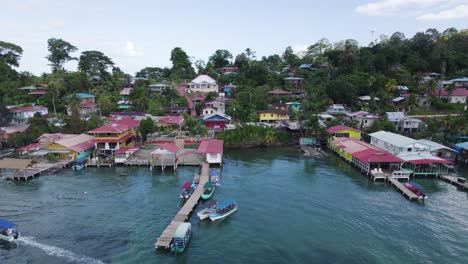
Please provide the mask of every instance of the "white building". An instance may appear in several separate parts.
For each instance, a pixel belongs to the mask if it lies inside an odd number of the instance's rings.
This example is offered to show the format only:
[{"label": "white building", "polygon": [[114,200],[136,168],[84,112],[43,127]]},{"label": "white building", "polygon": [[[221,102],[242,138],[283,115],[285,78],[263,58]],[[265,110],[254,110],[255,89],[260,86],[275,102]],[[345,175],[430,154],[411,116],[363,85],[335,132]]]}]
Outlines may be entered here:
[{"label": "white building", "polygon": [[354,121],[357,122],[358,128],[369,128],[374,122],[376,120],[380,119],[380,117],[371,113],[364,111],[357,111],[359,112],[346,113],[346,119],[350,121]]},{"label": "white building", "polygon": [[187,91],[190,92],[198,92],[205,93],[214,92],[218,93],[219,89],[217,82],[214,79],[207,75],[200,75],[187,84]]},{"label": "white building", "polygon": [[409,153],[428,153],[430,150],[430,146],[411,138],[407,137],[397,134],[389,132],[383,131],[379,131],[368,135],[372,138],[371,139],[370,143],[375,146],[379,148],[387,151],[394,155]]},{"label": "white building", "polygon": [[221,164],[222,162],[223,150],[223,145],[224,141],[222,140],[212,139],[208,139],[206,140],[202,140],[202,141],[197,151],[199,153],[206,155],[205,157],[206,161],[210,164]]},{"label": "white building", "polygon": [[424,123],[422,120],[408,117],[402,112],[386,112],[387,120],[393,123],[395,126],[396,131],[398,131],[408,133],[416,132],[421,130],[424,125]]},{"label": "white building", "polygon": [[47,116],[48,114],[48,108],[47,108],[43,106],[27,106],[29,107],[25,107],[15,108],[10,110],[12,116],[11,117],[11,124],[15,125],[19,124],[23,124],[27,123],[28,119],[32,118],[37,113],[38,113],[42,116]]},{"label": "white building", "polygon": [[326,112],[330,114],[343,114],[348,113],[351,111],[343,105],[341,104],[333,104],[328,107]]}]

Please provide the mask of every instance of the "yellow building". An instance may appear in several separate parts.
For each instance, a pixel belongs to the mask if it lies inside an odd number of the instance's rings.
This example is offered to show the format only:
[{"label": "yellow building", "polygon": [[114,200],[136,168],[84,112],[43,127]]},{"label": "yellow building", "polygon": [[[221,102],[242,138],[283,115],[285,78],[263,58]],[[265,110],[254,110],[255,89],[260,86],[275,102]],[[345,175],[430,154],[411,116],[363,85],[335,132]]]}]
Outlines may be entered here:
[{"label": "yellow building", "polygon": [[330,138],[344,137],[353,138],[360,140],[361,138],[361,131],[353,128],[342,125],[336,125],[338,126],[331,127],[327,129],[327,133],[328,133]]},{"label": "yellow building", "polygon": [[257,111],[257,115],[259,119],[260,122],[273,122],[283,120],[289,120],[289,115],[288,111],[282,110],[271,109],[269,110],[265,110]]},{"label": "yellow building", "polygon": [[137,133],[136,130],[140,122],[130,119],[121,119],[123,120],[118,120],[111,124],[106,125],[87,132],[95,136],[95,146],[97,151],[98,149],[98,154],[108,156],[113,156],[115,151],[125,147],[132,146],[134,145],[134,141]]}]

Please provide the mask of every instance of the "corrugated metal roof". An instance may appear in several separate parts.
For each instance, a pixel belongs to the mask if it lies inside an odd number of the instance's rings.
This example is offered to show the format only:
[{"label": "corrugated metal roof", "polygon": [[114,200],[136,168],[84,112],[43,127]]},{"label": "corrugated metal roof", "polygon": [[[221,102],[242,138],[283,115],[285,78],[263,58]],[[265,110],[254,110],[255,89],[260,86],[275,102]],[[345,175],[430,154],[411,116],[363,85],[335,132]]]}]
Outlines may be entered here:
[{"label": "corrugated metal roof", "polygon": [[385,131],[379,131],[374,133],[372,133],[368,135],[372,137],[398,147],[404,147],[418,142],[414,139],[397,134]]},{"label": "corrugated metal roof", "polygon": [[393,122],[394,121],[399,121],[405,118],[405,114],[402,112],[386,112],[387,118],[388,120]]},{"label": "corrugated metal roof", "polygon": [[430,146],[430,150],[445,149],[456,152],[455,150],[445,146],[436,142],[431,141],[426,139],[421,139],[417,142]]}]

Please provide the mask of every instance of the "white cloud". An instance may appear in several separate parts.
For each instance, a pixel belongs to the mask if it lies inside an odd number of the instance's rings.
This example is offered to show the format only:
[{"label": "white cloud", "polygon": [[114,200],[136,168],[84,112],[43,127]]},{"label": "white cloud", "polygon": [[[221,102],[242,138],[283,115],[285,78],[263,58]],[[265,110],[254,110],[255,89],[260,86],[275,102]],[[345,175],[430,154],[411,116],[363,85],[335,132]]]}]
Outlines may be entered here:
[{"label": "white cloud", "polygon": [[355,8],[355,11],[359,13],[374,16],[391,15],[402,11],[406,11],[409,9],[417,10],[434,7],[439,4],[446,2],[455,2],[450,0],[378,0],[376,1],[360,5]]},{"label": "white cloud", "polygon": [[124,54],[127,56],[132,57],[138,57],[143,56],[143,51],[135,46],[134,42],[132,41],[127,41],[126,44],[125,50]]},{"label": "white cloud", "polygon": [[418,20],[442,20],[457,19],[461,18],[468,17],[468,5],[459,5],[452,8],[435,12],[424,14],[417,17]]}]

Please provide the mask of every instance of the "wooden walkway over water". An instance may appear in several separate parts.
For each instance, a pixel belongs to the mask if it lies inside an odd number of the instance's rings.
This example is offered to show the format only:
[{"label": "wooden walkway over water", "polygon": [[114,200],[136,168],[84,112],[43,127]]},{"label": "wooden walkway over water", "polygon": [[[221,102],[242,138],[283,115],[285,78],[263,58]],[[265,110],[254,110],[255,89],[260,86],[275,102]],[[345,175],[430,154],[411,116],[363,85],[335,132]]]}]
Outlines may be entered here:
[{"label": "wooden walkway over water", "polygon": [[401,183],[396,179],[392,177],[388,177],[388,181],[390,181],[392,185],[396,188],[405,196],[410,200],[416,200],[420,198],[414,193],[407,188]]},{"label": "wooden walkway over water", "polygon": [[207,162],[203,162],[200,176],[198,186],[190,197],[185,203],[176,215],[171,222],[162,233],[155,243],[155,248],[163,248],[168,249],[171,241],[176,230],[179,225],[186,220],[198,202],[203,191],[203,187],[205,183],[209,180],[209,165]]},{"label": "wooden walkway over water", "polygon": [[459,179],[464,179],[459,177],[454,176],[444,175],[440,175],[440,177],[441,179],[465,190],[468,190],[468,182],[460,182]]}]

